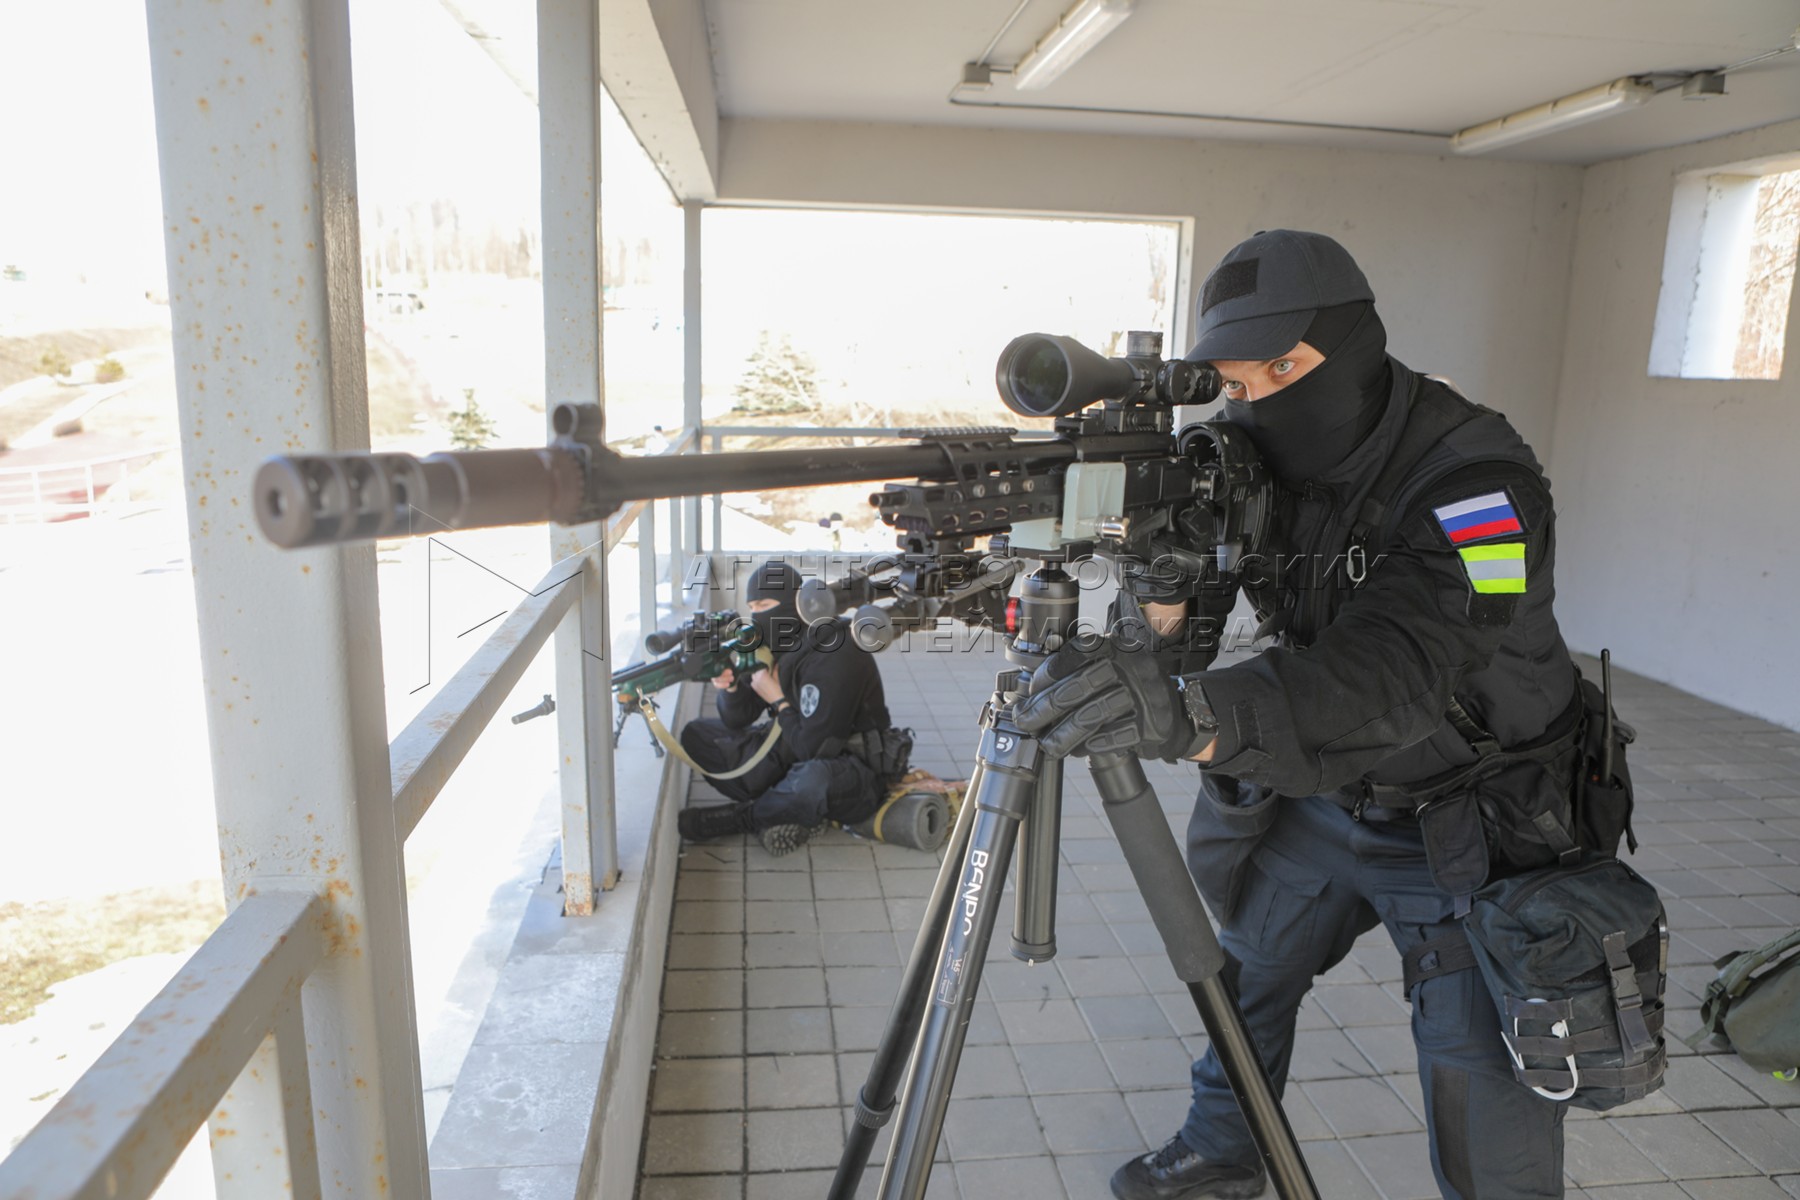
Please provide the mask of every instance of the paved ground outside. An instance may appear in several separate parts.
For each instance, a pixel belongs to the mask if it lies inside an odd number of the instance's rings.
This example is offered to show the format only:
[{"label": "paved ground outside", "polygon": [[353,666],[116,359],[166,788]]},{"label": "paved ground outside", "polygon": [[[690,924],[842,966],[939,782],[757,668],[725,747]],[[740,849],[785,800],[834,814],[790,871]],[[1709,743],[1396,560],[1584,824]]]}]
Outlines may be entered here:
[{"label": "paved ground outside", "polygon": [[[686,848],[678,878],[640,1200],[815,1200],[823,1195],[936,871],[932,856],[833,834],[781,859],[742,839]],[[1010,958],[1007,907],[984,973],[930,1197],[1103,1199],[1111,1171],[1130,1154],[1160,1145],[1178,1127],[1187,1104],[1186,1063],[1206,1045],[1198,1015],[1169,967],[1083,770],[1074,769],[1065,794],[1056,961],[1032,968]],[[1713,958],[1800,924],[1800,734],[1616,670],[1617,707],[1641,732],[1631,761],[1639,792],[1637,868],[1662,888],[1673,930],[1670,1030],[1691,1031]],[[1286,1107],[1324,1196],[1335,1200],[1435,1198],[1398,956],[1379,929],[1319,982],[1303,1008]],[[1757,1075],[1731,1054],[1693,1053],[1672,1036],[1664,1090],[1603,1116],[1572,1109],[1566,1127],[1569,1196],[1627,1200],[1758,1200],[1800,1196],[1800,1087]],[[997,652],[905,653],[897,646],[879,659],[895,721],[919,731],[916,763],[949,778],[964,775],[974,747],[973,721],[1004,661]],[[1194,789],[1193,769],[1147,764],[1174,827],[1184,828]],[[694,800],[717,801],[712,789],[696,783]],[[858,1194],[874,1195],[877,1166]]]}]

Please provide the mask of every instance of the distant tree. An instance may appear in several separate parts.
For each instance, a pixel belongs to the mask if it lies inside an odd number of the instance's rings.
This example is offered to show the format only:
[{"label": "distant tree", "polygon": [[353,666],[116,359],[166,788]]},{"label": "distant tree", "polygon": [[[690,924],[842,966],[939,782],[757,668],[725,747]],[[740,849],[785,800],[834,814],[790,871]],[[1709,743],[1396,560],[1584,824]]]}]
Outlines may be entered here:
[{"label": "distant tree", "polygon": [[1749,272],[1746,279],[1742,323],[1733,365],[1733,375],[1740,378],[1775,379],[1780,377],[1789,306],[1796,272],[1796,246],[1800,239],[1800,170],[1764,176],[1759,190],[1751,240]]},{"label": "distant tree", "polygon": [[110,354],[95,364],[94,371],[95,382],[104,384],[118,381],[124,378],[126,372],[122,364]]},{"label": "distant tree", "polygon": [[475,450],[485,448],[496,432],[495,422],[479,407],[475,399],[475,388],[465,388],[464,393],[466,403],[464,408],[451,414],[448,421],[452,445],[456,450]]},{"label": "distant tree", "polygon": [[43,374],[54,377],[65,378],[71,374],[73,365],[67,355],[58,344],[52,343],[42,354],[39,361],[39,369]]},{"label": "distant tree", "polygon": [[1165,249],[1165,240],[1160,230],[1148,228],[1145,232],[1145,241],[1148,260],[1148,278],[1147,297],[1154,307],[1154,311],[1161,313],[1166,303],[1168,287],[1171,271],[1171,264]]},{"label": "distant tree", "polygon": [[785,334],[777,342],[766,330],[760,334],[757,346],[747,361],[745,372],[734,389],[737,400],[733,410],[750,413],[777,414],[804,412],[817,406],[820,390],[816,365],[810,357],[794,347]]}]

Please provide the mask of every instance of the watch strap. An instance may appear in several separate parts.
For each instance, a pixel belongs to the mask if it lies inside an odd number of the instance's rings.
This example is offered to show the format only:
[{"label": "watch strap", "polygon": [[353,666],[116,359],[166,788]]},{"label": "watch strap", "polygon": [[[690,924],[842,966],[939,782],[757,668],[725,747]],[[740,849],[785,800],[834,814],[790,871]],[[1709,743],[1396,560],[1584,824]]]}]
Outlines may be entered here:
[{"label": "watch strap", "polygon": [[1185,675],[1177,677],[1183,698],[1186,715],[1199,734],[1210,736],[1217,733],[1219,722],[1199,682],[1201,675]]}]

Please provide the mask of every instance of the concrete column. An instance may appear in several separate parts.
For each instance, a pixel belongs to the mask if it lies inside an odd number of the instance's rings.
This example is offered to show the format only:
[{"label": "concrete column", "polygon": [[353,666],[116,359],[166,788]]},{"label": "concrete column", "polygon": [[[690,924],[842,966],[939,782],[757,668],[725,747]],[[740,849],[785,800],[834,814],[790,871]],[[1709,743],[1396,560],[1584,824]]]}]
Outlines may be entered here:
[{"label": "concrete column", "polygon": [[[595,0],[538,0],[538,39],[542,236],[547,414],[561,401],[604,405],[601,330],[599,80]],[[585,552],[589,562],[581,577],[582,599],[558,628],[555,644],[560,760],[565,914],[591,914],[596,890],[613,887],[618,875],[612,742],[609,733],[611,652],[602,523],[571,527],[551,526],[552,562]]]},{"label": "concrete column", "polygon": [[[345,0],[148,0],[148,25],[162,186],[182,456],[213,777],[227,905],[257,893],[293,888],[323,895],[325,957],[302,992],[303,1022],[285,1021],[273,1040],[282,1055],[304,1036],[306,1062],[266,1079],[240,1078],[229,1126],[243,1143],[276,1148],[304,1145],[304,1114],[286,1113],[284,1097],[311,1093],[319,1169],[295,1168],[296,1193],[422,1198],[428,1191],[402,857],[391,800],[373,544],[289,552],[272,547],[255,528],[249,488],[258,460],[277,452],[366,450],[369,445],[360,281],[348,15]],[[263,1195],[272,1172],[246,1173],[246,1156],[234,1150],[218,1161],[221,1197]]]}]

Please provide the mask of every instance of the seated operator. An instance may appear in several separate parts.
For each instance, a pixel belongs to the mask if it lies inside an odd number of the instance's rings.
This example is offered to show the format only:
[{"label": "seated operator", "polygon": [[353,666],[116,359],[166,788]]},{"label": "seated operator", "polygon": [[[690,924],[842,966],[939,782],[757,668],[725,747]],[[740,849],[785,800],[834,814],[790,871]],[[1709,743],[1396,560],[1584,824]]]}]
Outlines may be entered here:
[{"label": "seated operator", "polygon": [[803,844],[811,832],[828,820],[852,824],[873,814],[883,793],[874,770],[857,752],[864,733],[886,730],[890,723],[880,673],[870,653],[854,641],[842,617],[807,627],[796,609],[801,577],[787,562],[767,561],[757,568],[748,584],[750,618],[774,658],[774,670],[759,670],[744,681],[728,669],[714,681],[719,719],[699,718],[680,730],[681,745],[710,776],[730,771],[751,759],[764,740],[766,726],[751,727],[767,712],[782,731],[770,754],[739,777],[710,780],[733,804],[684,808],[677,817],[681,834],[692,841],[755,831],[771,854],[784,854]]},{"label": "seated operator", "polygon": [[[1527,747],[1568,720],[1576,675],[1552,613],[1554,549],[1552,497],[1534,455],[1506,420],[1390,357],[1370,286],[1344,247],[1323,235],[1280,230],[1258,234],[1233,249],[1203,284],[1192,360],[1210,361],[1223,377],[1223,419],[1244,429],[1277,479],[1273,551],[1352,566],[1347,573],[1296,570],[1241,584],[1277,643],[1250,660],[1207,671],[1217,645],[1206,637],[1232,609],[1238,580],[1187,591],[1132,588],[1165,646],[1118,640],[1061,649],[1046,662],[1017,721],[1055,754],[1119,751],[1202,764],[1202,789],[1189,829],[1189,866],[1216,915],[1230,981],[1278,1094],[1288,1076],[1299,1006],[1317,978],[1343,959],[1361,933],[1382,924],[1404,959],[1436,1188],[1453,1200],[1520,1200],[1563,1196],[1563,1108],[1515,1080],[1487,984],[1471,963],[1433,950],[1449,941],[1473,891],[1489,876],[1538,867],[1573,845],[1567,780],[1532,765]],[[1215,1053],[1192,1066],[1193,1101],[1184,1125],[1162,1148],[1124,1163],[1111,1182],[1119,1200],[1193,1200],[1261,1195],[1265,1171]],[[1476,761],[1495,764],[1478,797],[1458,781]]]}]

